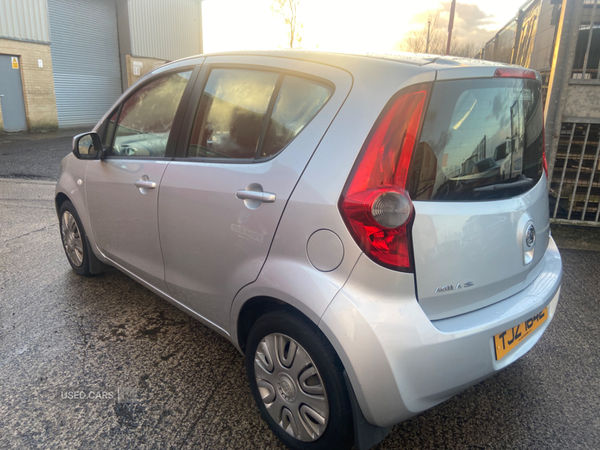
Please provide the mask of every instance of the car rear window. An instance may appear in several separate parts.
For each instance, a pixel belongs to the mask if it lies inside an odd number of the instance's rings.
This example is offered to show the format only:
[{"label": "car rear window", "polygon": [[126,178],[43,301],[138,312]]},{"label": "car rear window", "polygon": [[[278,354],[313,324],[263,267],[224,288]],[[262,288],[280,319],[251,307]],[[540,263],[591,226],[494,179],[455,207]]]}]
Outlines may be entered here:
[{"label": "car rear window", "polygon": [[499,79],[495,78],[436,82],[434,86],[419,141],[412,158],[408,187],[413,200],[465,201],[509,198],[523,193],[532,188],[540,178],[543,170],[543,120],[541,96],[541,85],[537,80],[523,79]]}]

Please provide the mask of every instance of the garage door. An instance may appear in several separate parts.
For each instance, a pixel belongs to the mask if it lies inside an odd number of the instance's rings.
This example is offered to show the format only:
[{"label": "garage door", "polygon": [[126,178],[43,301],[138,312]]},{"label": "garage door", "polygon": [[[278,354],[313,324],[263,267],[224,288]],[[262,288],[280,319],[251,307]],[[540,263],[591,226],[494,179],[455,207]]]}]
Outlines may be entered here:
[{"label": "garage door", "polygon": [[57,107],[59,127],[64,128],[82,126],[90,126],[96,123],[114,102],[122,92],[117,30],[116,4],[114,0],[48,0],[48,7],[51,41],[51,51]]}]

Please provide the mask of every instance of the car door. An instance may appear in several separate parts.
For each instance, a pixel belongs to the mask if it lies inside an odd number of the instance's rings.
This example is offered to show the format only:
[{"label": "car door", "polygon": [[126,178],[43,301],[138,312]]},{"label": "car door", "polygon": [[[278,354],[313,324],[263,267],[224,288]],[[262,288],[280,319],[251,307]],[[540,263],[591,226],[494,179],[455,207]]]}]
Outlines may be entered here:
[{"label": "car door", "polygon": [[186,115],[189,122],[183,125],[176,158],[167,168],[162,180],[159,203],[160,236],[165,266],[165,279],[172,296],[221,329],[227,330],[231,303],[237,291],[256,279],[266,258],[280,218],[289,197],[302,172],[350,90],[352,79],[347,72],[330,66],[281,58],[250,56],[215,56],[206,59]]},{"label": "car door", "polygon": [[166,290],[164,279],[164,269],[159,241],[157,215],[158,188],[165,170],[174,153],[180,122],[186,105],[180,99],[189,97],[183,94],[200,69],[188,68],[171,71],[149,79],[135,90],[118,106],[104,127],[104,144],[109,147],[108,154],[104,159],[90,162],[86,174],[86,194],[89,214],[95,241],[101,252],[113,262],[160,290]]}]

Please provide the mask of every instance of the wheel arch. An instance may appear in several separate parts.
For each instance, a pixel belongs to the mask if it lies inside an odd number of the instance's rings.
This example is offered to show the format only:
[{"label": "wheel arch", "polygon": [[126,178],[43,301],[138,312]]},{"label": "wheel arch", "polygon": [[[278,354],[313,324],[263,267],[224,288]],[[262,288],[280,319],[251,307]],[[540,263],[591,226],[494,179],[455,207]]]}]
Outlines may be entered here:
[{"label": "wheel arch", "polygon": [[57,214],[58,214],[62,205],[65,201],[71,201],[67,195],[62,192],[58,192],[55,197],[55,206]]},{"label": "wheel arch", "polygon": [[60,210],[63,204],[68,201],[72,204],[82,224],[85,235],[85,246],[90,256],[89,261],[89,268],[90,274],[99,274],[104,272],[109,269],[103,257],[101,260],[98,256],[99,251],[96,251],[95,241],[93,241],[93,236],[90,236],[91,228],[89,221],[84,220],[88,217],[82,217],[81,213],[74,204],[72,199],[68,197],[63,191],[57,191],[55,195],[55,206],[57,215],[60,223]]},{"label": "wheel arch", "polygon": [[290,304],[283,301],[277,298],[269,296],[256,296],[249,299],[244,303],[239,312],[235,329],[236,333],[234,344],[243,352],[245,352],[247,340],[251,329],[255,322],[263,315],[269,312],[276,311],[285,311],[302,317],[312,323],[318,328],[317,324],[299,310]]}]

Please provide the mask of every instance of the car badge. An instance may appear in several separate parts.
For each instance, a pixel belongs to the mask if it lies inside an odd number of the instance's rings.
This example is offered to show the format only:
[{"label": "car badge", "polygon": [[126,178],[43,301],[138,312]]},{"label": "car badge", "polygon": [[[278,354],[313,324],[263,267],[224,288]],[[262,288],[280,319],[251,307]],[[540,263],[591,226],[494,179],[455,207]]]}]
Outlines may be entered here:
[{"label": "car badge", "polygon": [[471,281],[467,281],[463,283],[452,284],[438,287],[437,287],[434,293],[438,293],[445,292],[471,287],[475,284]]},{"label": "car badge", "polygon": [[534,247],[536,239],[536,235],[535,228],[533,224],[529,224],[526,230],[525,237],[525,243],[528,248],[531,249]]}]

